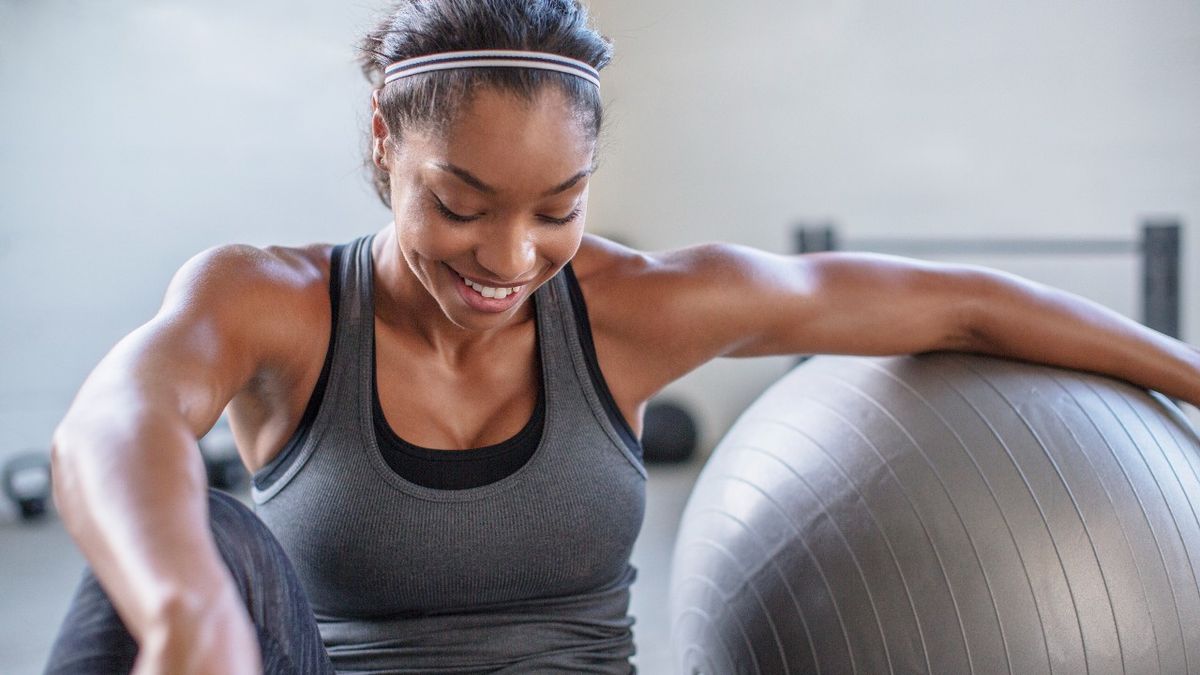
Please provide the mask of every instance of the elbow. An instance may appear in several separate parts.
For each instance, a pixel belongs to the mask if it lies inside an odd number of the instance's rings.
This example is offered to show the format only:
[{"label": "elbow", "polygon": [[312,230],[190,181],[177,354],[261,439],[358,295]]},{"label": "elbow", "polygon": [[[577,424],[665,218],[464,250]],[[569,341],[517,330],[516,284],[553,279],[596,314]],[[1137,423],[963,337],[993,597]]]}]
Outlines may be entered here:
[{"label": "elbow", "polygon": [[52,481],[54,487],[56,502],[57,498],[58,485],[69,472],[68,438],[69,434],[64,423],[60,422],[52,434],[49,453]]},{"label": "elbow", "polygon": [[55,427],[50,440],[50,458],[52,467],[60,465],[67,461],[70,433],[70,428],[68,420],[64,419]]},{"label": "elbow", "polygon": [[69,413],[55,428],[50,439],[49,458],[52,473],[56,479],[60,476],[70,477],[76,463],[79,451],[77,439],[86,435],[82,432],[77,430],[79,423],[73,420],[71,414]]},{"label": "elbow", "polygon": [[990,328],[991,312],[1001,300],[1004,284],[1002,275],[991,270],[971,267],[963,267],[954,270],[951,275],[943,311],[944,328],[941,339],[941,349],[947,351],[982,353],[991,353],[995,347],[992,337],[994,331]]},{"label": "elbow", "polygon": [[79,530],[86,528],[84,521],[89,510],[85,502],[85,477],[93,471],[89,464],[89,454],[94,454],[94,449],[88,439],[95,434],[85,421],[75,418],[69,412],[52,433],[49,450],[50,488],[52,502],[68,533],[78,540]]},{"label": "elbow", "polygon": [[49,457],[50,463],[50,478],[51,496],[56,510],[62,518],[69,532],[71,528],[71,496],[75,491],[70,487],[76,482],[72,449],[73,445],[70,440],[72,436],[68,422],[59,422],[51,437]]}]

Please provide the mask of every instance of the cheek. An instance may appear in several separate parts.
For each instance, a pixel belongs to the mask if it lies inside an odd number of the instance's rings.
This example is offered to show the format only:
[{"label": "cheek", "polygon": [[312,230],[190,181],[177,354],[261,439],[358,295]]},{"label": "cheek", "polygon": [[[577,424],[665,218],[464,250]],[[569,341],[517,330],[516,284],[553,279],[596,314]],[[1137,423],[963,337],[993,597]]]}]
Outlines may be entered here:
[{"label": "cheek", "polygon": [[448,261],[461,257],[471,250],[471,245],[460,237],[435,224],[418,222],[409,222],[400,231],[401,244],[410,260],[424,267],[433,262]]},{"label": "cheek", "polygon": [[424,257],[440,257],[460,246],[455,240],[458,238],[451,230],[435,220],[421,206],[416,200],[412,200],[399,209],[395,210],[395,226],[398,239],[405,250]]},{"label": "cheek", "polygon": [[556,266],[563,266],[573,258],[580,247],[584,230],[581,219],[578,224],[564,225],[560,231],[554,231],[552,235],[548,236],[541,247],[543,257],[547,258]]}]

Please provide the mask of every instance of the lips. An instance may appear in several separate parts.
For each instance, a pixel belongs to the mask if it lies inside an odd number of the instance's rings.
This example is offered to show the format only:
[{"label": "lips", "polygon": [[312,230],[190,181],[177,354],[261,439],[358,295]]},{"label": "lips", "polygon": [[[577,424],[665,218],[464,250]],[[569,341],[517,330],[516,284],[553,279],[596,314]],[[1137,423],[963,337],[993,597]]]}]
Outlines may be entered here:
[{"label": "lips", "polygon": [[456,287],[465,303],[474,309],[485,312],[494,313],[506,311],[519,302],[528,283],[522,284],[506,284],[488,285],[476,280],[465,277],[447,266],[448,270],[452,273],[456,281]]},{"label": "lips", "polygon": [[465,277],[461,277],[468,286],[486,298],[491,298],[502,299],[513,293],[517,292],[523,287],[522,285],[512,286],[499,286],[486,285],[474,281]]}]

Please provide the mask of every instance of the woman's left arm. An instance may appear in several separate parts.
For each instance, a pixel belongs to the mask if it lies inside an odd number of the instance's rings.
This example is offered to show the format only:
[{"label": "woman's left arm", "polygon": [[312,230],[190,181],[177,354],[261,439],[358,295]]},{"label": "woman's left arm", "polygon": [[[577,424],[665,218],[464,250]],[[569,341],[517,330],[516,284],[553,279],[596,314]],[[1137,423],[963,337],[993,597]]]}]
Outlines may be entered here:
[{"label": "woman's left arm", "polygon": [[1200,406],[1200,350],[1154,331],[1092,301],[999,271],[975,266],[938,264],[875,254],[830,253],[784,256],[726,244],[713,244],[642,257],[634,293],[622,294],[624,312],[637,305],[646,316],[638,344],[657,344],[656,367],[664,384],[713,357],[826,353],[884,355],[946,350],[981,353],[1110,375]]},{"label": "woman's left arm", "polygon": [[965,350],[1049,364],[1110,375],[1200,406],[1200,350],[1129,319],[1099,304],[1067,292],[994,270],[974,271],[974,285],[979,295],[968,318],[969,339]]}]

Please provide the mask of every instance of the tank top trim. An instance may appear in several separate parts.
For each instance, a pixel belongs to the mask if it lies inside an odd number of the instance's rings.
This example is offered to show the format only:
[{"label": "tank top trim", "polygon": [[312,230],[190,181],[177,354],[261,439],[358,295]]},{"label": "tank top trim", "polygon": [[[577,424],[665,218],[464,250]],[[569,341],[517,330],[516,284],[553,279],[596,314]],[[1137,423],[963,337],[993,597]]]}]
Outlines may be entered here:
[{"label": "tank top trim", "polygon": [[[400,453],[425,461],[442,462],[476,461],[500,456],[526,449],[529,444],[537,442],[544,417],[544,398],[540,391],[534,410],[525,426],[509,438],[491,445],[464,449],[434,449],[416,445],[403,439],[387,424],[377,394],[372,403],[376,436],[381,444],[386,443],[389,451]],[[378,438],[385,434],[387,438]]]},{"label": "tank top trim", "polygon": [[586,303],[572,265],[568,264],[564,269],[564,277],[571,301],[577,331],[589,374],[589,378],[599,397],[611,424],[621,438],[625,445],[637,458],[639,462],[643,462],[643,451],[640,443],[615,401],[600,368],[595,350]]},{"label": "tank top trim", "polygon": [[[622,454],[644,479],[648,477],[639,452],[633,448],[640,450],[640,443],[628,444],[599,395],[597,382],[603,383],[603,378],[593,381],[587,362],[586,351],[583,345],[575,320],[563,320],[562,327],[571,355],[571,361],[576,371],[576,379],[580,384],[589,408],[600,427]],[[570,302],[569,293],[564,275],[560,273],[553,281],[557,281],[556,289],[567,297],[566,302]],[[628,430],[628,427],[617,411],[616,416]],[[632,441],[632,434],[629,430],[629,436]]]},{"label": "tank top trim", "polygon": [[[377,441],[385,450],[399,452],[423,460],[441,462],[465,461],[478,460],[524,450],[531,455],[539,442],[543,427],[545,404],[544,388],[539,388],[534,409],[525,425],[512,436],[497,443],[485,446],[463,449],[436,449],[416,445],[398,435],[387,420],[378,393],[377,367],[372,373],[371,390],[373,423],[375,427]],[[541,381],[542,354],[542,341],[535,332],[535,354],[539,370],[538,380]],[[375,342],[372,338],[372,353],[375,349]]]},{"label": "tank top trim", "polygon": [[[547,454],[545,440],[553,435],[549,432],[553,425],[561,423],[555,392],[550,380],[555,367],[551,350],[541,348],[541,383],[546,405],[542,431],[537,448],[522,466],[499,480],[476,487],[456,489],[431,488],[414,483],[397,474],[387,463],[382,454],[374,427],[370,392],[375,369],[374,338],[374,304],[372,246],[373,234],[356,241],[355,274],[357,278],[360,311],[354,313],[352,333],[358,336],[358,391],[360,433],[366,442],[361,450],[367,454],[367,462],[388,485],[418,499],[440,502],[464,502],[487,498],[519,485],[525,476],[534,471]],[[547,284],[537,290],[530,299],[535,305],[536,328],[540,344],[545,345],[555,338],[551,333],[554,323],[548,290],[551,285]]]},{"label": "tank top trim", "polygon": [[[301,470],[314,453],[328,431],[334,426],[328,419],[336,407],[330,404],[341,394],[341,378],[329,376],[324,383],[324,391],[320,392],[315,387],[309,403],[311,407],[314,399],[319,400],[310,424],[300,426],[283,450],[265,466],[253,474],[251,482],[251,496],[254,504],[262,504],[270,499],[285,487]],[[350,347],[337,338],[335,327],[351,320],[354,309],[339,301],[342,287],[346,280],[346,262],[353,250],[353,243],[335,246],[331,255],[330,283],[331,297],[336,290],[338,299],[331,298],[331,312],[332,320],[330,340],[325,362],[332,374],[332,365],[345,358],[344,353]]]}]

